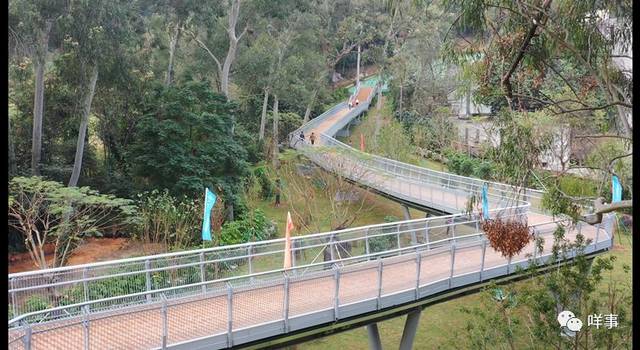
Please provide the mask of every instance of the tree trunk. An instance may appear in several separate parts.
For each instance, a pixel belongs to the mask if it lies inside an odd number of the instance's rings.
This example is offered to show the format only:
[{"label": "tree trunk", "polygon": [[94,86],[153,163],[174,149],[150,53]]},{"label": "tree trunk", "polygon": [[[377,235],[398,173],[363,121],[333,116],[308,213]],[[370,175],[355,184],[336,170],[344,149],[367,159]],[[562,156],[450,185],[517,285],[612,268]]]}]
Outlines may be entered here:
[{"label": "tree trunk", "polygon": [[377,137],[379,134],[381,127],[381,118],[382,96],[382,89],[379,89],[378,93],[378,97],[376,105],[375,127],[373,141],[374,147],[377,143]]},{"label": "tree trunk", "polygon": [[98,68],[97,64],[93,66],[90,81],[88,86],[88,90],[84,98],[82,116],[78,137],[73,170],[68,186],[73,187],[77,186],[81,170],[86,135],[87,131],[92,100],[94,96],[96,84],[98,77]]},{"label": "tree trunk", "polygon": [[263,140],[264,139],[266,124],[266,118],[268,105],[269,89],[270,88],[266,88],[265,90],[264,88],[264,97],[263,101],[261,118],[260,122],[259,139],[259,140]]},{"label": "tree trunk", "polygon": [[403,105],[403,85],[401,82],[400,86],[400,90],[399,105],[399,114],[402,119]]},{"label": "tree trunk", "polygon": [[44,96],[44,69],[45,63],[43,59],[37,59],[34,66],[35,72],[35,85],[33,121],[32,136],[32,155],[31,164],[32,174],[36,176],[40,175],[40,170],[42,138],[42,132]]},{"label": "tree trunk", "polygon": [[312,107],[315,102],[316,97],[318,90],[317,88],[316,88],[313,93],[311,98],[307,106],[304,117],[303,122],[303,123],[307,123],[309,121]]},{"label": "tree trunk", "polygon": [[278,105],[279,99],[278,101],[278,96],[274,94],[273,115],[273,137],[272,135],[273,141],[273,164],[274,168],[277,168],[278,162],[278,152],[279,154],[278,145],[278,124],[279,118]]},{"label": "tree trunk", "polygon": [[16,162],[14,144],[13,144],[10,119],[10,118],[9,114],[7,117],[8,123],[8,147],[9,169],[9,174],[12,175],[16,174],[17,171],[16,166]]},{"label": "tree trunk", "polygon": [[32,157],[31,164],[32,174],[37,176],[40,175],[40,169],[42,142],[42,130],[44,103],[44,72],[48,47],[49,36],[53,22],[47,21],[46,26],[42,34],[41,40],[34,60],[35,80],[34,103],[32,138]]},{"label": "tree trunk", "polygon": [[169,61],[166,75],[165,86],[170,86],[173,80],[174,74],[174,67],[175,53],[177,46],[180,34],[181,34],[180,27],[180,20],[176,24],[174,34],[170,39],[169,57]]},{"label": "tree trunk", "polygon": [[236,55],[238,42],[244,33],[244,30],[237,38],[235,31],[236,26],[239,14],[240,0],[234,0],[231,7],[231,11],[229,13],[229,24],[227,31],[229,38],[229,46],[225,60],[223,65],[221,81],[221,87],[222,93],[229,99],[229,79],[230,69]]},{"label": "tree trunk", "polygon": [[359,87],[360,83],[360,63],[361,51],[361,47],[362,46],[358,45],[357,56],[357,63],[356,82],[356,92]]}]

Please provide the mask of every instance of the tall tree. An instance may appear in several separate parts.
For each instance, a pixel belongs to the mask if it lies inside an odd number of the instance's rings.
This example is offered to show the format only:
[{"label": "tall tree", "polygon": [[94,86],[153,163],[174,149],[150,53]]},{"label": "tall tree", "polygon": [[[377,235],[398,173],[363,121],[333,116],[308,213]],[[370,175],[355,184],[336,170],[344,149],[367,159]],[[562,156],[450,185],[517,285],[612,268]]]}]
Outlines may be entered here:
[{"label": "tall tree", "polygon": [[25,0],[16,0],[9,3],[9,11],[10,23],[14,25],[11,29],[10,42],[24,54],[30,57],[33,63],[34,77],[33,130],[32,129],[31,170],[32,174],[39,176],[42,150],[42,132],[44,101],[44,78],[49,48],[49,42],[53,27],[58,17],[65,9],[65,5],[63,1],[56,0],[52,1],[44,0],[33,1]]},{"label": "tall tree", "polygon": [[[211,28],[215,28],[222,20],[221,13],[215,10],[210,16],[210,18],[202,19],[188,23],[183,30],[202,48],[215,63],[217,70],[220,92],[230,99],[229,92],[229,87],[231,68],[236,58],[239,43],[242,38],[247,32],[249,28],[247,23],[238,35],[237,29],[240,18],[240,14],[241,0],[228,0],[227,5],[225,30],[227,38],[227,48],[225,53],[221,52],[217,48],[221,43],[216,40],[215,33],[211,33]],[[198,28],[207,33],[206,36],[198,33]],[[226,59],[222,60],[219,57],[224,54]]]},{"label": "tall tree", "polygon": [[67,34],[65,41],[65,48],[69,53],[69,64],[77,69],[78,81],[82,91],[81,102],[81,115],[73,169],[68,185],[72,187],[77,186],[81,171],[91,108],[101,65],[107,65],[109,59],[114,59],[120,44],[126,40],[127,27],[130,21],[131,9],[130,2],[122,0],[118,1],[107,1],[75,0],[70,2],[70,11],[65,20],[65,27]]}]

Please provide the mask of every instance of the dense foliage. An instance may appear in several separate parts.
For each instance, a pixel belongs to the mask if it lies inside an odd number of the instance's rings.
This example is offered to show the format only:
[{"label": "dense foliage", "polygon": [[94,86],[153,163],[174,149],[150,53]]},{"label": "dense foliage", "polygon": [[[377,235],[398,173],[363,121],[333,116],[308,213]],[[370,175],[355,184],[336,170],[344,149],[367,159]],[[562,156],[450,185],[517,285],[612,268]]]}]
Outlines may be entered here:
[{"label": "dense foliage", "polygon": [[131,169],[137,183],[144,189],[167,188],[172,194],[193,196],[202,193],[205,186],[218,191],[225,201],[237,207],[239,202],[243,179],[249,172],[246,149],[232,136],[234,105],[226,101],[224,97],[212,92],[206,83],[194,83],[183,86],[159,87],[150,94],[146,104],[145,115],[140,119],[138,127],[138,137],[132,146],[130,152]]}]

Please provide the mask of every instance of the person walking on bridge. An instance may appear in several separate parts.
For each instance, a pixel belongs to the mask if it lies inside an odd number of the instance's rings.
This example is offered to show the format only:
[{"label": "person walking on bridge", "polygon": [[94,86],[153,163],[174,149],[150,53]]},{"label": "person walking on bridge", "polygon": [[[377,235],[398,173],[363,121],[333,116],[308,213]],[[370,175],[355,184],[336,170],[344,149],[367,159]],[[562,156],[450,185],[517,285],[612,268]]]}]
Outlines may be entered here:
[{"label": "person walking on bridge", "polygon": [[305,142],[305,136],[303,131],[301,131],[299,136],[300,140],[304,145]]},{"label": "person walking on bridge", "polygon": [[312,145],[314,145],[316,138],[316,136],[314,132],[312,132],[310,136],[310,140]]}]

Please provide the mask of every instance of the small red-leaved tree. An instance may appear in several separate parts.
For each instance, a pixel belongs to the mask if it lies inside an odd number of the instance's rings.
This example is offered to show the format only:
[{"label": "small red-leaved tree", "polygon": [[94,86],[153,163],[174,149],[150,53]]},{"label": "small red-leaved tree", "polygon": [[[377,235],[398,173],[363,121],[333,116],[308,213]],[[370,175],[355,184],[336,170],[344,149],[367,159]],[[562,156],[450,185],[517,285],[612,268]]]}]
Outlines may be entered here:
[{"label": "small red-leaved tree", "polygon": [[510,258],[520,253],[525,246],[531,241],[532,235],[526,221],[522,222],[515,220],[504,220],[500,218],[484,220],[481,226],[486,235],[491,247],[502,254],[505,258]]}]

